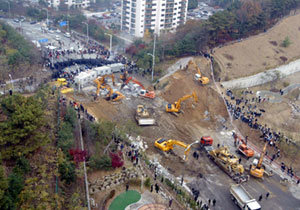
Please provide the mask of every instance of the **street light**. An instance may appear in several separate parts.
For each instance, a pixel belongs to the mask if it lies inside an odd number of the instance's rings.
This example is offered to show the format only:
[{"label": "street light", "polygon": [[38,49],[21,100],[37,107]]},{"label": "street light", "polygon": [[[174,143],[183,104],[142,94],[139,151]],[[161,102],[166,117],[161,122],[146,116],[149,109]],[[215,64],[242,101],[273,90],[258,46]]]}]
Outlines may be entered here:
[{"label": "street light", "polygon": [[7,1],[8,5],[9,17],[10,19],[10,3],[11,2]]},{"label": "street light", "polygon": [[110,36],[110,56],[112,52],[112,39],[113,35],[106,33],[104,34]]},{"label": "street light", "polygon": [[88,23],[87,22],[83,22],[85,25],[86,23],[87,29],[87,45],[89,40],[88,27]]},{"label": "street light", "polygon": [[156,38],[156,34],[154,34],[154,38],[153,53],[152,54],[148,53],[147,54],[151,56],[152,56],[153,60],[152,61],[152,82],[153,80],[154,71],[155,63],[155,52]]},{"label": "street light", "polygon": [[12,89],[14,92],[14,88],[11,74],[9,74],[10,79],[11,81]]},{"label": "street light", "polygon": [[47,14],[47,18],[46,21],[47,27],[49,22],[48,17],[48,8],[44,8],[41,10],[45,10]]}]

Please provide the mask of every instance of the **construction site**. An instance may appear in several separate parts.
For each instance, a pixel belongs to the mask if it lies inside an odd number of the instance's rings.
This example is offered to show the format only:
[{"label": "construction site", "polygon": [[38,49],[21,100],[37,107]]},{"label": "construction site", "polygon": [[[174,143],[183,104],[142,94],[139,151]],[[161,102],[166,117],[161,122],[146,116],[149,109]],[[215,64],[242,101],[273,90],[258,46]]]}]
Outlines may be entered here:
[{"label": "construction site", "polygon": [[[125,151],[129,152],[132,147],[143,154],[140,164],[136,166],[124,155],[124,164],[126,170],[90,172],[88,178],[93,207],[96,209],[104,205],[106,209],[117,195],[123,191],[128,185],[130,179],[139,180],[139,184],[129,184],[134,189],[141,193],[141,197],[138,203],[129,205],[126,209],[148,209],[152,204],[154,209],[165,209],[169,206],[171,201],[172,209],[196,208],[200,201],[211,209],[234,209],[235,203],[242,208],[247,202],[239,205],[238,198],[231,197],[234,202],[230,199],[229,185],[235,183],[244,185],[251,194],[256,197],[267,192],[271,193],[278,202],[286,202],[291,198],[283,192],[293,188],[285,183],[285,175],[274,173],[281,167],[274,164],[269,164],[269,159],[275,151],[268,143],[262,139],[259,133],[240,121],[232,119],[233,115],[228,106],[228,101],[232,99],[232,95],[228,95],[226,90],[221,83],[216,84],[213,75],[213,64],[211,58],[202,57],[184,58],[180,68],[163,77],[159,81],[152,85],[140,75],[127,73],[126,66],[120,64],[114,69],[104,66],[89,72],[84,72],[75,77],[78,89],[72,90],[63,89],[64,94],[68,99],[82,105],[86,111],[97,122],[104,120],[112,121],[119,125],[133,121],[140,130],[138,137],[134,132],[129,137],[130,143]],[[258,209],[266,204],[267,209],[276,208],[278,203],[265,202],[255,203],[254,207],[249,204],[248,209]],[[285,209],[293,209],[299,198],[294,195],[294,202],[279,205],[287,205]],[[263,116],[267,116],[272,113],[264,110],[269,104],[265,103],[256,108],[264,111]],[[141,184],[149,177],[151,181],[151,192]],[[292,166],[295,174],[299,169],[297,159],[288,164]],[[161,190],[157,193],[152,193],[152,185],[158,182]],[[182,198],[177,194],[179,189],[190,195]],[[281,160],[288,161],[289,157],[282,152]],[[240,97],[242,90],[232,91]],[[88,147],[90,154],[98,151]],[[293,184],[298,179],[294,176],[291,180]],[[268,118],[263,118],[261,123],[265,123]],[[213,199],[222,206],[213,204]],[[292,193],[299,196],[299,190]],[[269,151],[269,158],[264,154]],[[110,198],[112,190],[114,195]]]},{"label": "construction site", "polygon": [[[274,27],[241,33],[242,29],[222,30],[224,20],[223,13],[216,14],[217,18],[206,20],[212,25],[189,23],[183,31],[179,28],[177,37],[168,33],[148,35],[142,40],[123,37],[119,34],[97,32],[93,27],[94,21],[78,22],[78,27],[86,29],[86,36],[81,29],[69,29],[69,21],[56,22],[60,27],[44,29],[48,24],[48,10],[47,6],[47,24],[30,20],[22,21],[22,36],[34,44],[41,43],[37,50],[42,62],[28,72],[6,72],[0,87],[1,100],[0,113],[1,141],[0,176],[2,183],[0,201],[7,209],[50,208],[60,209],[157,210],[167,209],[180,210],[186,209],[205,210],[259,210],[263,209],[300,210],[300,41],[300,12],[295,10],[283,17],[279,16],[270,23]],[[12,28],[21,29],[21,21],[9,16],[4,19]],[[255,3],[251,2],[236,13],[238,17],[248,10],[257,10]],[[193,36],[170,46],[186,34],[185,30]],[[119,7],[125,8],[129,2],[123,0]],[[7,48],[7,58],[16,47]],[[103,42],[96,38],[101,35],[107,36]],[[146,1],[149,8],[156,5],[151,1]],[[190,45],[200,45],[189,51]],[[11,199],[14,205],[4,205]],[[2,44],[15,43],[8,39]],[[7,5],[10,14],[10,0]],[[11,36],[17,32],[11,30]],[[13,64],[6,68],[14,68]]]}]

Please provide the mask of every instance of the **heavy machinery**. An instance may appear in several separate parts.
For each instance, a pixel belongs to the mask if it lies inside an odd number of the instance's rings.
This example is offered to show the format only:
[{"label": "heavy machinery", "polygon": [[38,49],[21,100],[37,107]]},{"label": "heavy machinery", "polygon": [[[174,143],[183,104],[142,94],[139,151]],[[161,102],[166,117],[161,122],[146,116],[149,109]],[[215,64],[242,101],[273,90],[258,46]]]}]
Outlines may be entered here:
[{"label": "heavy machinery", "polygon": [[121,93],[119,91],[115,91],[115,93],[112,88],[108,85],[105,86],[105,87],[108,91],[108,93],[106,97],[106,100],[114,102],[118,101],[124,98],[125,96]]},{"label": "heavy machinery", "polygon": [[62,86],[66,86],[68,83],[65,78],[58,78],[56,82],[56,83],[59,87]]},{"label": "heavy machinery", "polygon": [[128,71],[126,70],[124,70],[123,74],[120,75],[120,78],[124,83],[127,79],[128,75]]},{"label": "heavy machinery", "polygon": [[239,145],[237,151],[237,152],[242,154],[248,159],[254,156],[254,150],[248,147],[246,143],[242,140],[242,144]]},{"label": "heavy machinery", "polygon": [[55,81],[54,85],[59,88],[60,88],[60,92],[64,94],[67,93],[74,92],[74,89],[69,87],[68,88],[68,83],[66,79],[64,78],[58,78],[57,81]]},{"label": "heavy machinery", "polygon": [[262,164],[263,160],[266,150],[268,142],[267,141],[260,156],[259,160],[255,159],[253,160],[253,164],[251,165],[250,172],[251,175],[257,178],[263,178],[264,170],[264,168]]},{"label": "heavy machinery", "polygon": [[239,207],[244,210],[260,210],[261,208],[260,204],[248,193],[242,185],[238,184],[234,185],[231,185],[230,190],[231,198],[234,203]]},{"label": "heavy machinery", "polygon": [[198,72],[194,75],[194,79],[199,82],[201,83],[199,84],[205,85],[209,83],[209,78],[207,77],[202,76],[201,71],[197,64],[193,61],[195,60],[190,60],[188,64],[188,66],[192,65],[197,71]]},{"label": "heavy machinery", "polygon": [[169,152],[173,150],[175,144],[176,145],[180,146],[184,148],[185,148],[184,154],[184,158],[182,159],[187,160],[188,158],[188,154],[190,150],[192,145],[195,144],[199,143],[199,141],[197,141],[189,145],[188,145],[181,141],[177,140],[162,138],[160,138],[156,140],[154,144],[157,148],[165,152]]},{"label": "heavy machinery", "polygon": [[244,169],[243,165],[239,164],[239,158],[236,156],[230,153],[228,147],[224,146],[216,149],[211,150],[208,154],[209,158],[212,160],[225,172],[235,181],[238,183],[240,183],[248,180],[249,176],[243,176],[244,170]]},{"label": "heavy machinery", "polygon": [[109,74],[111,75],[104,75],[100,77],[95,79],[94,82],[95,83],[97,84],[96,97],[99,95],[100,89],[104,89],[106,84],[105,78],[107,77],[111,77],[113,85],[115,85],[115,78],[114,74]]},{"label": "heavy machinery", "polygon": [[200,149],[204,149],[207,153],[213,149],[212,145],[213,143],[213,141],[212,137],[208,136],[202,136],[200,140]]},{"label": "heavy machinery", "polygon": [[136,111],[135,118],[138,124],[138,125],[142,126],[151,125],[155,125],[155,119],[151,118],[150,115],[150,114],[147,108],[143,105],[138,105]]},{"label": "heavy machinery", "polygon": [[138,80],[134,79],[132,78],[134,77],[130,77],[123,83],[122,87],[128,84],[130,81],[140,86],[141,88],[141,92],[140,90],[139,95],[147,98],[151,98],[151,99],[155,98],[155,92],[153,91],[146,90],[146,89]]},{"label": "heavy machinery", "polygon": [[190,95],[186,95],[181,98],[173,104],[167,104],[166,107],[166,112],[175,113],[176,113],[180,112],[181,104],[184,101],[190,98],[194,98],[194,101],[197,102],[198,100],[198,98],[195,92],[194,92]]}]

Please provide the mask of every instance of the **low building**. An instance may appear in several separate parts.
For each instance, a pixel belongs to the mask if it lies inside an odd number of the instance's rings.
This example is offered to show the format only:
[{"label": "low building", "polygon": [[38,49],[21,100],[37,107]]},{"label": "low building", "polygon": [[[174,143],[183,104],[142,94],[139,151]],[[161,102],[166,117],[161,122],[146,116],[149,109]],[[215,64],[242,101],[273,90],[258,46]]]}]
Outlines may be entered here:
[{"label": "low building", "polygon": [[48,6],[53,8],[57,8],[62,4],[66,5],[69,8],[73,7],[74,8],[86,8],[90,6],[90,3],[95,2],[95,0],[47,0],[48,4]]}]

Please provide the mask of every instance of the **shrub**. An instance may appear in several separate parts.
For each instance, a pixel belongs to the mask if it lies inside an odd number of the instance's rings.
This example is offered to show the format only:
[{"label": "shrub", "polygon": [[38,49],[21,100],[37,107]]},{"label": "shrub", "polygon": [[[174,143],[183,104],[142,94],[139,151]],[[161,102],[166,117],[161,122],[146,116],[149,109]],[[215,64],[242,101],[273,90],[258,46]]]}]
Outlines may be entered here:
[{"label": "shrub", "polygon": [[112,166],[112,161],[110,157],[106,155],[102,156],[92,156],[90,161],[89,164],[91,168],[101,170],[99,169],[110,170]]},{"label": "shrub", "polygon": [[151,181],[149,177],[145,180],[144,185],[149,188],[151,185]]},{"label": "shrub", "polygon": [[286,48],[289,46],[290,46],[291,42],[288,36],[286,37],[285,38],[282,43],[282,46]]},{"label": "shrub", "polygon": [[121,151],[118,153],[110,153],[111,160],[111,164],[113,168],[118,168],[123,166],[124,162],[122,159],[122,153]]},{"label": "shrub", "polygon": [[283,86],[286,87],[290,85],[290,83],[285,81],[284,83],[283,81]]},{"label": "shrub", "polygon": [[76,177],[75,171],[75,167],[74,163],[65,161],[63,163],[59,164],[59,171],[61,180],[66,182],[67,184],[71,184],[70,183],[75,181]]}]

